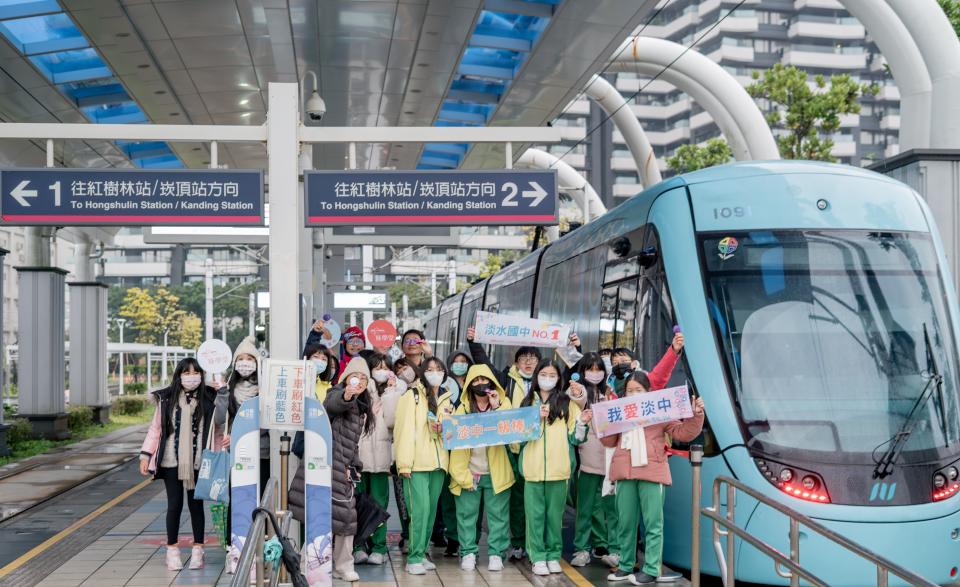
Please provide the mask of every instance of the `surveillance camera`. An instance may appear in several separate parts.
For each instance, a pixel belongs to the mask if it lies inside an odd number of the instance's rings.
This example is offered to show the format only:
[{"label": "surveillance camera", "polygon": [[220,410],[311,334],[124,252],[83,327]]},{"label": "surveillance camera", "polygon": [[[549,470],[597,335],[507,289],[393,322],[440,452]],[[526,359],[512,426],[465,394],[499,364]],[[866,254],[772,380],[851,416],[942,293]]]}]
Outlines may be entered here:
[{"label": "surveillance camera", "polygon": [[326,106],[324,101],[316,91],[314,91],[306,103],[305,110],[307,115],[311,121],[317,122],[321,121],[326,112]]}]

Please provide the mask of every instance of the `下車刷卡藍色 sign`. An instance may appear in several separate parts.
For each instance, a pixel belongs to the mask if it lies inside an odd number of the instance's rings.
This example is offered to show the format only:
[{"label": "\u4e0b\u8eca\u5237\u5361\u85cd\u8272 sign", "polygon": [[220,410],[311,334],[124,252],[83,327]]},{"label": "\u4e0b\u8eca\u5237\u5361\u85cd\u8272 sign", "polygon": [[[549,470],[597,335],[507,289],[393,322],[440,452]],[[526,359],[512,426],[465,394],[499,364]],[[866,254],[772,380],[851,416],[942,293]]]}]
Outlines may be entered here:
[{"label": "\u4e0b\u8eca\u5237\u5361\u85cd\u8272 sign", "polygon": [[359,225],[551,225],[558,223],[557,171],[523,170],[446,171],[434,170],[383,171],[348,171],[309,171],[304,174],[306,205],[306,226]]}]

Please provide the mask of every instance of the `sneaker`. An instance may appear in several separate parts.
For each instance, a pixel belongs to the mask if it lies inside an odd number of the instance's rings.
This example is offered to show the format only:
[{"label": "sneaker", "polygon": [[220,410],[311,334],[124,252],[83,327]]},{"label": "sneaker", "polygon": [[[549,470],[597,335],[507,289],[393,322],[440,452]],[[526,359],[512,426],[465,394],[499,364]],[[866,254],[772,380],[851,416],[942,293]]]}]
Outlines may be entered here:
[{"label": "sneaker", "polygon": [[231,575],[235,574],[239,561],[239,557],[236,557],[232,554],[228,554],[227,574]]},{"label": "sneaker", "polygon": [[448,540],[446,548],[444,554],[445,557],[455,557],[459,556],[459,552],[460,548],[459,542],[454,540]]},{"label": "sneaker", "polygon": [[432,571],[436,569],[437,568],[435,564],[430,559],[426,558],[424,558],[421,564],[423,565],[424,569],[428,571]]},{"label": "sneaker", "polygon": [[562,568],[559,561],[547,561],[547,565],[549,572],[554,574],[563,573]]},{"label": "sneaker", "polygon": [[371,565],[383,565],[386,561],[386,555],[381,553],[374,552],[369,555],[366,562]]},{"label": "sneaker", "polygon": [[542,576],[548,576],[550,573],[546,562],[544,561],[534,562],[533,565],[532,570],[535,575]]},{"label": "sneaker", "polygon": [[521,560],[527,556],[525,551],[523,547],[512,547],[510,550],[509,559],[517,560]]},{"label": "sneaker", "polygon": [[656,578],[652,576],[646,574],[642,572],[638,572],[630,575],[629,578],[630,583],[634,585],[647,585],[656,583]]},{"label": "sneaker", "polygon": [[677,581],[682,578],[682,574],[674,571],[663,569],[661,572],[660,576],[656,578],[656,583],[669,583]]},{"label": "sneaker", "polygon": [[368,562],[369,556],[364,550],[359,550],[353,553],[354,564],[362,564]]},{"label": "sneaker", "polygon": [[166,563],[168,571],[178,571],[182,569],[183,565],[179,549],[178,547],[167,547],[166,556]]},{"label": "sneaker", "polygon": [[592,550],[592,556],[596,558],[601,558],[610,553],[606,547],[597,547]]},{"label": "sneaker", "polygon": [[586,550],[575,552],[572,558],[570,564],[575,567],[583,567],[590,563],[591,557],[590,553]]},{"label": "sneaker", "polygon": [[504,567],[502,557],[494,554],[489,557],[488,568],[489,571],[497,572],[502,571]]},{"label": "sneaker", "polygon": [[422,563],[413,563],[411,564],[407,564],[405,569],[408,574],[415,575],[426,575],[426,569]]},{"label": "sneaker", "polygon": [[401,539],[399,545],[400,550],[402,554],[407,554],[409,551],[409,545],[407,540],[402,538]]},{"label": "sneaker", "polygon": [[601,557],[602,562],[609,568],[615,568],[619,566],[620,558],[619,554],[615,553],[609,553]]},{"label": "sneaker", "polygon": [[616,569],[607,576],[607,580],[610,582],[617,582],[628,581],[632,577],[632,573],[618,569]]},{"label": "sneaker", "polygon": [[359,574],[354,571],[335,571],[333,574],[334,578],[349,582],[356,582],[360,580]]},{"label": "sneaker", "polygon": [[189,563],[189,569],[194,570],[202,569],[204,566],[204,548],[200,546],[193,546],[191,556]]},{"label": "sneaker", "polygon": [[472,571],[476,569],[476,554],[468,554],[463,556],[461,560],[460,566],[461,570],[466,571]]}]

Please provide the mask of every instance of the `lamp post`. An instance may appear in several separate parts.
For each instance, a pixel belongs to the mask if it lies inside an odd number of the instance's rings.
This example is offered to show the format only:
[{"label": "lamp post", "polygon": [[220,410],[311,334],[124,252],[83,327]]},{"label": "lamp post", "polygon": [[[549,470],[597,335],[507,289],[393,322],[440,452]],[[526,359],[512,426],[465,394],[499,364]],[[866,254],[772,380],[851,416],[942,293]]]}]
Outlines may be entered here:
[{"label": "lamp post", "polygon": [[127,320],[124,318],[116,318],[115,321],[118,325],[120,332],[119,331],[121,349],[119,353],[119,395],[124,395],[124,354],[122,347],[124,340],[124,327]]}]

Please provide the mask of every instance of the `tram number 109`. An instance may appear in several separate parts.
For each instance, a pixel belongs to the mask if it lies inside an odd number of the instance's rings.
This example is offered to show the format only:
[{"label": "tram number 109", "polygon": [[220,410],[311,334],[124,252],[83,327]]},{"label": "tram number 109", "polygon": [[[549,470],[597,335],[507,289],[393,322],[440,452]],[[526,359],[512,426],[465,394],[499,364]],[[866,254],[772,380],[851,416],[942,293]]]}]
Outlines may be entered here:
[{"label": "tram number 109", "polygon": [[721,207],[713,208],[713,215],[715,219],[743,218],[751,215],[751,208],[748,206],[735,206],[733,207]]}]

